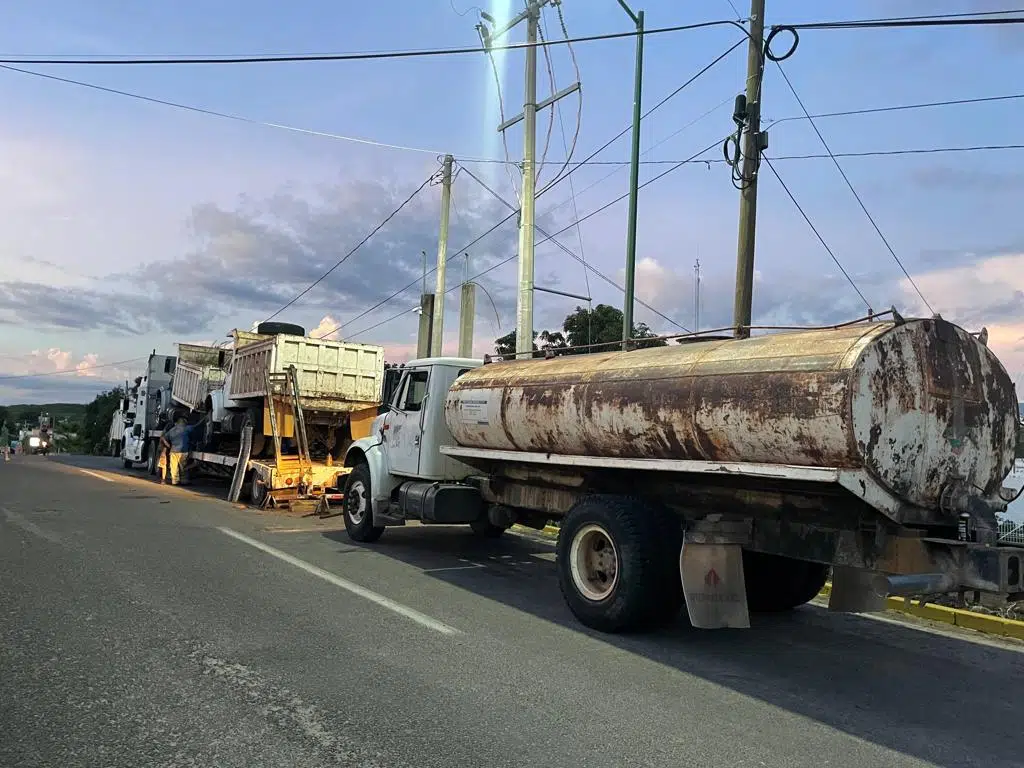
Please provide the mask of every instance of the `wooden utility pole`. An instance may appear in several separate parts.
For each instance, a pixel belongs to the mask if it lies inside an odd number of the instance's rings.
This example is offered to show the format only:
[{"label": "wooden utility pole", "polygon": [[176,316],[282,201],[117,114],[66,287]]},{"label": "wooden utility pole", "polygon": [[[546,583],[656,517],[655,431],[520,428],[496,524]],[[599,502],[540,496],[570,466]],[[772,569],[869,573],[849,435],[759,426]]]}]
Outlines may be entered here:
[{"label": "wooden utility pole", "polygon": [[734,335],[741,338],[749,336],[751,324],[756,222],[757,181],[760,153],[764,147],[765,135],[760,132],[761,94],[763,67],[764,0],[751,0],[750,36],[748,44],[745,129],[741,138],[742,142],[741,193],[739,223],[736,280],[734,306]]},{"label": "wooden utility pole", "polygon": [[447,247],[451,201],[452,173],[454,158],[449,154],[444,156],[442,175],[442,194],[440,227],[437,258],[435,298],[433,304],[433,319],[431,333],[430,356],[438,356],[442,355],[443,337],[443,327],[446,286]]}]

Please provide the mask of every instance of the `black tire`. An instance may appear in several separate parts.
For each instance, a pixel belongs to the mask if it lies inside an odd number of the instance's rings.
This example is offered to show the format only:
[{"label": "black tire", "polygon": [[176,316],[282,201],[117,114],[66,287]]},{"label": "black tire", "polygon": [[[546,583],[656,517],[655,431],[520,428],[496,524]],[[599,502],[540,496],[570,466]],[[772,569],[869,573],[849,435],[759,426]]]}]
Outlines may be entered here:
[{"label": "black tire", "polygon": [[501,537],[506,529],[495,525],[485,516],[470,523],[471,530],[478,536],[489,539],[496,539]]},{"label": "black tire", "polygon": [[150,447],[148,458],[147,467],[148,474],[153,476],[157,475],[160,449],[157,445],[156,447]]},{"label": "black tire", "polygon": [[249,498],[252,505],[258,508],[262,508],[269,493],[265,485],[261,481],[261,477],[255,472],[251,472],[252,476],[249,485]]},{"label": "black tire", "polygon": [[749,611],[756,613],[775,613],[788,611],[807,603],[820,593],[829,575],[829,567],[823,564],[764,553],[743,550],[743,563],[748,607]]},{"label": "black tire", "polygon": [[374,526],[371,504],[371,475],[367,463],[361,463],[353,468],[346,481],[343,505],[343,513],[347,534],[354,542],[371,543],[379,539],[385,530],[383,526]]},{"label": "black tire", "polygon": [[305,336],[306,332],[304,327],[295,324],[282,322],[271,321],[258,324],[256,333],[266,335],[277,335],[281,334],[286,335]]},{"label": "black tire", "polygon": [[124,457],[123,462],[123,466],[125,469],[129,469],[129,470],[133,468],[133,461],[130,460]]},{"label": "black tire", "polygon": [[[559,586],[570,609],[579,621],[590,628],[609,633],[625,632],[653,627],[675,616],[683,602],[678,562],[681,527],[675,517],[668,511],[633,498],[612,496],[592,496],[577,502],[562,522],[557,545],[557,565]],[[580,558],[588,551],[602,563],[591,562],[589,580]],[[615,574],[606,574],[613,562]],[[609,567],[602,572],[603,562]]]}]

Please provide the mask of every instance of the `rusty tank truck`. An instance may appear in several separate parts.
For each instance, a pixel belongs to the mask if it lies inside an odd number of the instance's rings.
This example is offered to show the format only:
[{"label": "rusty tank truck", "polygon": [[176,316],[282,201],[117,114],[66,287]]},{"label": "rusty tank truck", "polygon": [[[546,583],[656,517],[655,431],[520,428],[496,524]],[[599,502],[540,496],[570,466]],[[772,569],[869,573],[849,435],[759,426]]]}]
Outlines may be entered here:
[{"label": "rusty tank truck", "polygon": [[1002,482],[1012,468],[1019,424],[1014,386],[1000,362],[978,337],[940,318],[910,320],[896,319],[735,339],[693,340],[665,347],[498,362],[436,357],[407,363],[387,411],[374,421],[371,434],[348,448],[344,520],[350,538],[367,543],[407,520],[469,524],[482,535],[496,536],[516,522],[539,528],[550,519],[561,519],[556,561],[559,584],[570,609],[583,624],[607,632],[641,628],[670,618],[684,606],[696,627],[748,627],[750,612],[787,610],[812,600],[832,572],[831,610],[879,611],[888,595],[923,595],[972,590],[1022,596],[1021,550],[996,545],[996,515],[1007,507]]},{"label": "rusty tank truck", "polygon": [[342,497],[337,490],[348,470],[341,461],[350,442],[366,434],[378,410],[384,378],[384,349],[378,346],[309,337],[299,325],[262,322],[254,331],[232,330],[228,347],[178,344],[178,361],[171,389],[174,411],[188,414],[189,422],[201,425],[185,467],[232,478],[229,499],[236,500],[245,494],[255,505],[293,505],[302,500]]}]

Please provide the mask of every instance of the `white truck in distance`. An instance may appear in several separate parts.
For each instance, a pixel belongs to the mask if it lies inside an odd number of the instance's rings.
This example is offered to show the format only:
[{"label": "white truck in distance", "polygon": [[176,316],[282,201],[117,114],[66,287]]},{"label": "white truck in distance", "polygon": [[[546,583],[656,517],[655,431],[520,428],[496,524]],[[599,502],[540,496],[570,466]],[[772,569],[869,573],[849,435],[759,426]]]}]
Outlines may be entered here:
[{"label": "white truck in distance", "polygon": [[345,526],[353,541],[370,542],[409,519],[441,524],[464,523],[491,537],[518,522],[540,529],[547,520],[562,518],[556,559],[560,587],[571,610],[582,623],[602,631],[625,631],[664,622],[685,605],[694,627],[749,627],[749,612],[790,610],[817,595],[832,569],[831,610],[880,611],[887,595],[922,595],[971,590],[1023,597],[1022,549],[996,546],[996,514],[1007,508],[1002,482],[1012,468],[1018,424],[1014,386],[1000,363],[977,337],[939,318],[907,321],[896,320],[729,340],[700,340],[658,348],[492,363],[452,357],[410,361],[387,409],[346,453]]}]

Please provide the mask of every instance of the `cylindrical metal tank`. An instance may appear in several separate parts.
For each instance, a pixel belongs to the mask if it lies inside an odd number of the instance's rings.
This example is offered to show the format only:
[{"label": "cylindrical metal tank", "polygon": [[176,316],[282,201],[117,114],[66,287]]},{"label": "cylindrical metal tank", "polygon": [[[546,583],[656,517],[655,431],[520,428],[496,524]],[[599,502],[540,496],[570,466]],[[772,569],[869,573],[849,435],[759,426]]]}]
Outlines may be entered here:
[{"label": "cylindrical metal tank", "polygon": [[1012,468],[1017,427],[1017,403],[1012,381],[993,353],[968,332],[940,318],[902,322],[861,323],[833,329],[778,333],[739,340],[717,340],[647,349],[486,364],[459,377],[448,394],[445,409],[447,425],[457,444],[466,447],[612,457],[679,459],[867,469],[882,485],[910,504],[935,508],[945,485],[955,478],[992,495]]}]

